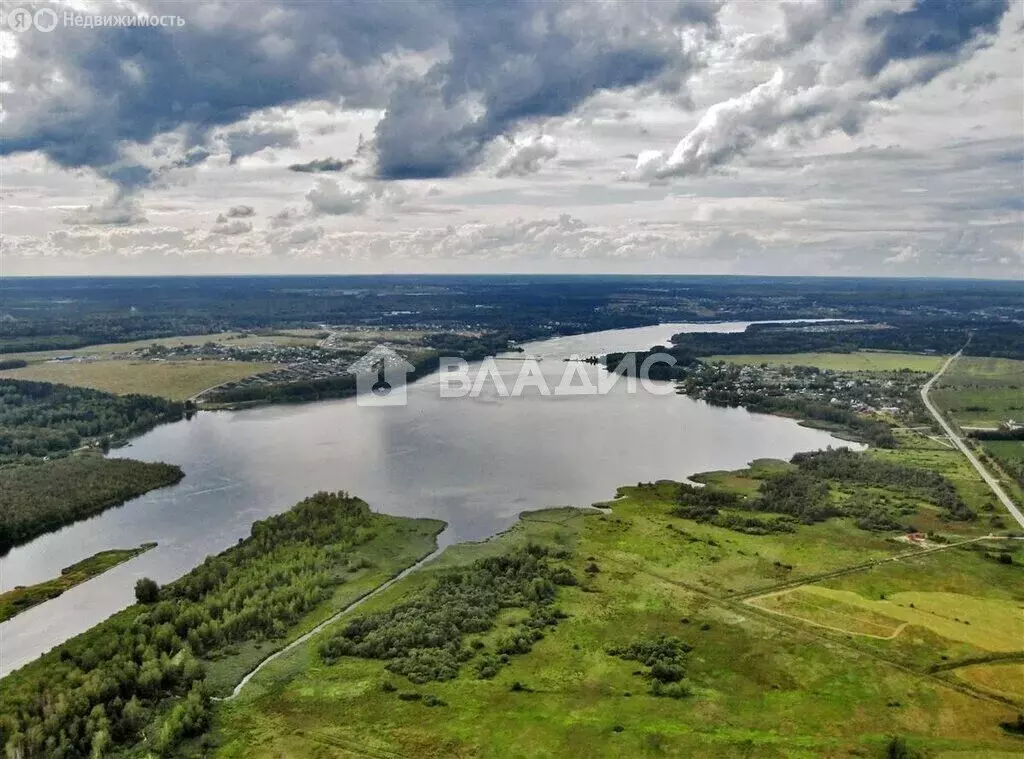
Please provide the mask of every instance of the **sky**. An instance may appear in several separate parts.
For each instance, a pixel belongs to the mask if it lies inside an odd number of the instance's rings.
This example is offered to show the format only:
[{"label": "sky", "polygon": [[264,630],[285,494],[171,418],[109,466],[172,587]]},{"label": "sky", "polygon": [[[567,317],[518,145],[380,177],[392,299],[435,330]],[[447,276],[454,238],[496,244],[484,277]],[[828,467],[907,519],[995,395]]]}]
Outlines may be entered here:
[{"label": "sky", "polygon": [[[804,2],[657,0],[441,0],[0,2],[0,276],[246,273],[665,273],[1024,278],[1024,2],[1020,0],[811,0]],[[18,30],[25,9],[39,22]]]}]

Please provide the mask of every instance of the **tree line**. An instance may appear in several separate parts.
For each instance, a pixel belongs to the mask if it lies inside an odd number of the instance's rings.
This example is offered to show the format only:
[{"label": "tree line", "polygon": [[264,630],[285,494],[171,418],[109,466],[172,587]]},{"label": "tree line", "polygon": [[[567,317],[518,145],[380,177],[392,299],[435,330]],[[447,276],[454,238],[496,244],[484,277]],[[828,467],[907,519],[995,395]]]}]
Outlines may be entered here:
[{"label": "tree line", "polygon": [[0,464],[15,461],[22,457],[42,457],[67,452],[94,441],[114,442],[144,432],[159,424],[180,419],[185,409],[181,403],[155,397],[139,395],[119,396],[93,389],[14,379],[0,379]]},{"label": "tree line", "polygon": [[[843,448],[796,454],[791,461],[795,466],[785,471],[769,473],[763,477],[755,495],[747,496],[712,485],[697,487],[683,483],[677,489],[672,515],[745,533],[762,535],[777,532],[792,532],[798,524],[810,524],[841,516],[851,517],[861,529],[880,531],[903,530],[904,526],[898,518],[914,511],[900,511],[887,497],[871,493],[867,488],[880,488],[913,494],[942,508],[946,519],[961,521],[971,521],[977,517],[948,479],[933,471],[889,462]],[[834,498],[832,483],[856,486],[854,492],[847,498]],[[761,518],[742,512],[760,512],[779,516],[775,518]]]},{"label": "tree line", "polygon": [[831,352],[846,353],[862,350],[878,350],[920,353],[926,351],[942,354],[952,354],[963,348],[966,355],[1024,359],[1024,335],[1019,324],[1010,319],[983,317],[972,315],[934,318],[923,314],[909,317],[887,313],[882,323],[858,324],[842,323],[830,325],[814,324],[752,324],[741,333],[680,333],[672,337],[672,344],[691,351],[695,356]]},{"label": "tree line", "polygon": [[358,563],[352,560],[357,549],[378,534],[382,517],[373,514],[365,503],[344,493],[317,493],[285,513],[254,523],[249,537],[162,588],[142,581],[137,591],[143,601],[65,643],[0,681],[0,739],[9,756],[54,759],[98,758],[143,742],[160,756],[170,754],[181,741],[204,730],[211,714],[204,661],[221,655],[237,642],[279,639],[299,619],[327,599]]},{"label": "tree line", "polygon": [[125,459],[108,459],[94,453],[66,457],[48,461],[30,461],[0,467],[0,555],[6,554],[12,547],[25,543],[40,535],[101,512],[154,489],[176,483],[185,475],[180,467],[163,463],[151,463]]}]

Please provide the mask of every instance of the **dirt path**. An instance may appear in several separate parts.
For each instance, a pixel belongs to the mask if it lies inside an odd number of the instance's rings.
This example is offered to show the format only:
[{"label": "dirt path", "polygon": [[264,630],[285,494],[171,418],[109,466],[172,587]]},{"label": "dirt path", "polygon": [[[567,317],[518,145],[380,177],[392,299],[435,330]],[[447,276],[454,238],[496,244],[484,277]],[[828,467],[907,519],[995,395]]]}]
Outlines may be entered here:
[{"label": "dirt path", "polygon": [[[755,602],[765,599],[777,597],[795,592],[798,588],[792,588],[786,590],[778,591],[744,599],[743,603],[754,606],[760,610],[797,620],[803,623],[819,627],[843,634],[855,635],[882,640],[894,640],[910,623],[906,622],[900,623],[890,635],[880,635],[841,628],[814,621],[798,615],[767,607]],[[825,607],[818,607],[826,610]]]},{"label": "dirt path", "polygon": [[441,554],[445,549],[440,547],[380,585],[368,592],[334,614],[301,636],[261,661],[257,666],[245,675],[235,687],[230,695],[225,697],[215,697],[214,700],[225,702],[233,700],[239,695],[246,684],[266,666],[278,658],[304,644],[343,616],[384,591]]}]

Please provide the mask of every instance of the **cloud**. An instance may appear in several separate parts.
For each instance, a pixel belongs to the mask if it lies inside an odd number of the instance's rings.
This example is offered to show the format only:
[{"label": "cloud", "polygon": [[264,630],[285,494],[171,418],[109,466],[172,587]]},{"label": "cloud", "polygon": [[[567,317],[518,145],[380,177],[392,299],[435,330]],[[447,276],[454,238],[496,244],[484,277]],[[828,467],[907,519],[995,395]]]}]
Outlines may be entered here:
[{"label": "cloud", "polygon": [[547,135],[527,137],[510,143],[507,152],[501,161],[496,171],[497,177],[503,177],[511,175],[525,176],[539,171],[542,163],[556,157],[558,153],[557,145],[555,139]]},{"label": "cloud", "polygon": [[552,3],[539,1],[496,4],[460,4],[456,27],[448,42],[450,57],[433,65],[426,75],[404,83],[392,94],[385,116],[376,128],[377,171],[382,178],[427,178],[457,175],[478,164],[483,148],[500,135],[527,121],[566,115],[596,92],[646,86],[666,92],[679,92],[686,77],[699,63],[680,39],[680,29],[687,26],[712,27],[718,4],[694,2],[660,3]]},{"label": "cloud", "polygon": [[[267,148],[295,146],[296,134],[287,128],[253,125],[231,128],[268,109],[322,100],[350,109],[384,109],[374,142],[380,178],[446,177],[473,169],[487,144],[523,122],[567,114],[596,92],[642,86],[676,93],[698,61],[680,40],[681,28],[704,29],[714,26],[718,5],[704,0],[610,4],[582,0],[461,3],[433,0],[402,4],[401,13],[387,0],[308,3],[285,0],[238,4],[174,0],[100,1],[90,4],[89,14],[149,13],[183,18],[184,27],[99,27],[82,34],[20,35],[15,56],[4,60],[5,118],[0,155],[39,151],[64,168],[88,167],[123,187],[140,186],[153,180],[153,166],[125,161],[131,145],[146,145],[163,134],[179,133],[185,137],[181,163],[204,161],[214,133],[220,129],[232,162]],[[51,2],[61,14],[67,5]]]},{"label": "cloud", "polygon": [[277,128],[262,126],[254,126],[243,129],[229,131],[225,134],[224,138],[230,153],[230,163],[234,163],[241,158],[252,155],[269,148],[281,148],[298,146],[298,132],[294,127]]},{"label": "cloud", "polygon": [[229,208],[225,215],[229,218],[244,218],[253,216],[256,212],[252,206],[244,205],[236,205]]},{"label": "cloud", "polygon": [[325,178],[319,178],[316,183],[306,194],[306,198],[315,213],[334,215],[350,214],[363,212],[373,197],[373,193],[364,185],[349,186],[341,187],[337,181]]},{"label": "cloud", "polygon": [[83,208],[73,210],[62,219],[63,223],[74,225],[129,226],[144,224],[147,220],[139,202],[135,199],[120,196],[116,196],[109,201],[96,205],[89,205]]},{"label": "cloud", "polygon": [[222,214],[217,217],[216,222],[212,229],[213,233],[222,235],[231,236],[243,234],[250,232],[253,227],[252,222],[241,219],[229,219]]},{"label": "cloud", "polygon": [[793,146],[838,131],[856,135],[879,104],[896,97],[906,89],[923,85],[977,51],[997,28],[1008,7],[1007,0],[966,0],[954,3],[920,0],[904,10],[890,10],[874,2],[858,5],[827,2],[800,9],[787,7],[784,29],[746,42],[744,46],[758,56],[769,57],[809,45],[823,34],[818,59],[796,60],[777,69],[773,77],[745,93],[711,106],[669,156],[657,151],[644,151],[627,177],[646,180],[705,174],[762,144]]},{"label": "cloud", "polygon": [[295,224],[302,218],[302,214],[293,208],[288,207],[274,214],[270,218],[270,224],[271,228],[280,228],[289,227]]},{"label": "cloud", "polygon": [[916,247],[912,245],[905,245],[895,250],[894,254],[882,260],[885,265],[892,265],[915,264],[920,261],[921,255],[921,251]]},{"label": "cloud", "polygon": [[324,228],[317,226],[301,226],[290,228],[272,230],[266,234],[265,241],[274,254],[285,254],[295,248],[308,245],[324,237]]},{"label": "cloud", "polygon": [[[298,223],[259,232],[228,234],[154,227],[68,227],[41,237],[0,234],[5,274],[37,273],[192,273],[237,271],[239,266],[250,272],[514,271],[561,272],[572,271],[635,272],[638,267],[667,273],[860,274],[888,270],[911,276],[1019,276],[1024,258],[1018,224],[966,228],[934,226],[916,236],[911,245],[902,229],[852,231],[846,228],[780,229],[768,223],[745,230],[728,229],[716,223],[606,222],[563,213],[558,216],[487,223],[471,222],[429,227],[362,229],[337,226],[328,215],[321,223]],[[893,217],[904,216],[903,209],[895,209]]]},{"label": "cloud", "polygon": [[304,173],[341,172],[349,168],[355,163],[354,159],[341,160],[332,158],[326,158],[322,159],[314,159],[304,163],[299,163],[293,164],[288,167],[290,171]]}]

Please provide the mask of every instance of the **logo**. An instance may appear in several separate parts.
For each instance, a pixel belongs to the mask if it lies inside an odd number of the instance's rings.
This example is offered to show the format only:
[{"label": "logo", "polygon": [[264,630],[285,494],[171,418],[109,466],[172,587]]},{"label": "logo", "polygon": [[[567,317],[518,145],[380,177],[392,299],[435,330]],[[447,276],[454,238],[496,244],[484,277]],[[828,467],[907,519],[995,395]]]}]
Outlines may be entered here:
[{"label": "logo", "polygon": [[416,368],[399,354],[386,345],[378,345],[350,365],[348,371],[356,376],[356,404],[364,406],[404,406],[407,402],[407,375]]},{"label": "logo", "polygon": [[12,10],[7,16],[7,25],[10,30],[19,34],[30,30],[33,25],[33,19],[31,11],[25,8],[18,7]]},{"label": "logo", "polygon": [[6,26],[12,31],[19,34],[26,32],[34,28],[41,32],[47,33],[52,31],[56,28],[59,19],[57,13],[51,8],[41,8],[34,13],[27,8],[18,7],[9,12],[6,17]]},{"label": "logo", "polygon": [[43,8],[36,11],[33,18],[35,27],[38,31],[46,33],[53,31],[58,23],[58,17],[56,12],[50,8]]}]

